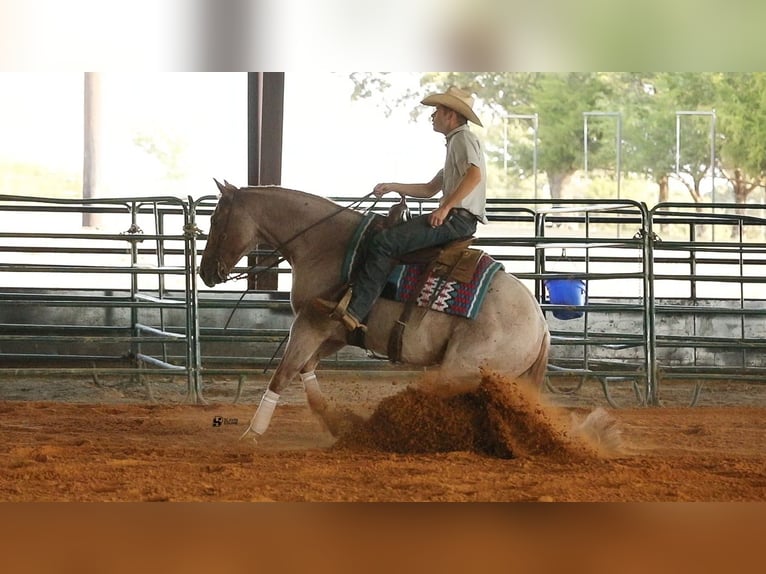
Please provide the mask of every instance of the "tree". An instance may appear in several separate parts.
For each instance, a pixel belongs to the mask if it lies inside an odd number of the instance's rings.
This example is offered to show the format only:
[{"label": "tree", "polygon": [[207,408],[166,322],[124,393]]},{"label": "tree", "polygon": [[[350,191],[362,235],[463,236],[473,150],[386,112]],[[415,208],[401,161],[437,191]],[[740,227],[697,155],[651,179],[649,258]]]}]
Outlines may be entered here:
[{"label": "tree", "polygon": [[[552,199],[561,199],[562,190],[573,174],[584,166],[584,147],[583,142],[584,112],[609,111],[612,90],[604,75],[595,73],[569,73],[565,74],[538,74],[531,91],[528,110],[540,116],[540,168],[546,173]],[[607,143],[603,123],[588,131],[588,149],[600,166],[605,167],[603,161],[606,157]]]},{"label": "tree", "polygon": [[695,202],[702,202],[701,182],[714,174],[715,165],[711,165],[711,125],[713,120],[711,114],[720,98],[717,91],[717,73],[677,72],[660,74],[659,76],[670,103],[676,106],[676,112],[691,112],[699,115],[681,115],[674,119],[679,127],[680,144],[679,155],[676,159],[676,166],[671,175],[684,184]]},{"label": "tree", "polygon": [[[599,109],[609,102],[612,89],[607,75],[596,73],[541,73],[449,72],[449,73],[425,73],[421,80],[422,91],[443,91],[450,85],[458,85],[475,93],[487,110],[501,117],[508,114],[539,115],[539,144],[538,168],[546,174],[553,200],[561,198],[563,188],[572,176],[583,164],[583,112]],[[384,74],[361,73],[350,76],[355,86],[353,97],[361,98],[387,92],[391,86]],[[530,149],[522,143],[520,147],[509,150],[516,166],[522,172],[528,173],[532,170]],[[486,142],[490,162],[495,161],[505,152],[504,147],[491,139]],[[413,94],[405,93],[388,100],[387,107],[413,101]],[[591,134],[592,140],[589,149],[595,153],[602,147],[602,135],[596,130]]]},{"label": "tree", "polygon": [[731,73],[723,74],[720,81],[720,97],[718,105],[720,114],[720,128],[725,135],[721,144],[721,170],[732,186],[736,203],[743,204],[747,202],[748,195],[757,188],[766,185],[766,74],[758,71],[748,73]]},{"label": "tree", "polygon": [[[668,201],[669,195],[669,184],[672,179],[684,184],[694,202],[702,202],[701,183],[711,173],[710,156],[710,113],[714,107],[717,96],[712,82],[713,74],[687,73],[617,73],[617,104],[625,119],[624,128],[625,170],[642,175],[658,185],[658,202]],[[680,134],[680,147],[677,147],[677,134]],[[677,112],[692,112],[679,116]]]},{"label": "tree", "polygon": [[[621,112],[623,129],[621,170],[642,175],[657,184],[659,202],[668,200],[670,181],[675,179],[686,187],[693,201],[703,202],[701,183],[715,173],[728,178],[735,190],[736,201],[744,202],[748,194],[766,180],[766,73],[730,74],[717,72],[563,73],[450,72],[422,74],[420,94],[394,93],[387,74],[359,73],[351,76],[355,86],[354,98],[381,96],[387,110],[400,105],[414,105],[424,91],[443,90],[452,83],[469,89],[480,98],[484,110],[497,117],[509,114],[537,114],[539,119],[539,141],[538,168],[546,174],[552,198],[558,199],[571,176],[583,166],[583,112]],[[508,162],[519,175],[532,170],[530,146],[520,138],[507,149],[499,143],[503,139],[489,128],[486,144],[490,163]],[[588,131],[589,164],[613,171],[615,154],[612,128],[594,120]],[[717,118],[715,141],[711,142],[711,123],[715,109]],[[715,144],[718,165],[711,165],[711,143]],[[681,143],[677,149],[677,125]]]},{"label": "tree", "polygon": [[[546,175],[552,199],[556,200],[562,198],[562,191],[574,173],[583,166],[583,113],[605,108],[610,100],[612,89],[605,74],[588,72],[584,73],[466,73],[430,74],[424,75],[424,85],[432,89],[444,89],[451,84],[464,85],[471,89],[499,115],[510,114],[537,114],[539,119],[538,128],[539,145],[538,168]],[[589,150],[595,154],[603,153],[604,135],[601,127],[590,132]],[[521,170],[531,171],[531,155],[517,148],[510,151]]]},{"label": "tree", "polygon": [[642,175],[649,181],[654,181],[658,187],[658,198],[660,202],[668,200],[670,176],[675,172],[674,148],[675,134],[673,124],[675,105],[670,97],[670,92],[659,86],[659,79],[655,73],[621,73],[615,81],[619,85],[618,96],[613,104],[623,116],[623,169],[627,172]]},{"label": "tree", "polygon": [[158,135],[152,135],[147,132],[140,132],[134,135],[133,141],[134,145],[143,151],[149,156],[154,158],[162,167],[168,180],[175,181],[180,180],[183,175],[183,170],[181,164],[181,159],[185,146],[184,142],[178,137],[162,133]]}]

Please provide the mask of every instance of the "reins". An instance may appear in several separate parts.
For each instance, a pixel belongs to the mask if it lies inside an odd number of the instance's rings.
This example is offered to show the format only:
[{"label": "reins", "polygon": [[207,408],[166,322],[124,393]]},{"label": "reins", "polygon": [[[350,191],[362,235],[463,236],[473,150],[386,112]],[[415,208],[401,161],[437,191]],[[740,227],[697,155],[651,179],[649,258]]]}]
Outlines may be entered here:
[{"label": "reins", "polygon": [[[347,206],[339,206],[334,212],[315,222],[286,240],[263,256],[269,258],[273,257],[281,251],[287,245],[315,227],[333,218],[343,211],[356,209],[364,200],[373,195],[374,191],[363,196]],[[244,271],[236,275],[229,275],[223,282],[242,279],[252,275],[257,276],[261,273],[269,270],[285,260],[285,257],[279,257],[272,263],[265,267],[259,269],[257,264],[250,266]],[[379,200],[377,199],[363,212],[366,213],[373,209]]]},{"label": "reins", "polygon": [[[340,206],[333,212],[303,229],[271,250],[264,257],[273,258],[287,245],[315,227],[333,218],[343,211],[355,209],[361,205],[363,201],[373,195],[374,191],[363,196],[347,206]],[[257,277],[262,273],[274,268],[287,259],[283,256],[280,256],[267,266],[258,268],[258,263],[249,267],[244,271],[236,275],[229,275],[223,282],[245,278],[251,275]],[[234,314],[243,300],[245,296],[250,290],[246,289],[242,294],[232,310],[224,326],[224,332],[228,329]],[[379,200],[377,199],[364,211],[366,213],[373,209]],[[275,353],[278,352],[284,342],[284,339]]]}]

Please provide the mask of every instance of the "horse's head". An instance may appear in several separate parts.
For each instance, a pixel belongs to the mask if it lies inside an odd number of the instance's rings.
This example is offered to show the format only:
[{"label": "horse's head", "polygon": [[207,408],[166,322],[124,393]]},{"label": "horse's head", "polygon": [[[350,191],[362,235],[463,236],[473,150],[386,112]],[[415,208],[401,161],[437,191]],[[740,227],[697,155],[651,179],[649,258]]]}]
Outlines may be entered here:
[{"label": "horse's head", "polygon": [[254,228],[249,219],[245,209],[237,205],[237,194],[238,188],[226,182],[222,184],[215,181],[221,194],[215,210],[211,217],[207,242],[200,261],[199,274],[207,286],[211,287],[226,280],[231,270],[241,258],[255,247],[256,241]]}]

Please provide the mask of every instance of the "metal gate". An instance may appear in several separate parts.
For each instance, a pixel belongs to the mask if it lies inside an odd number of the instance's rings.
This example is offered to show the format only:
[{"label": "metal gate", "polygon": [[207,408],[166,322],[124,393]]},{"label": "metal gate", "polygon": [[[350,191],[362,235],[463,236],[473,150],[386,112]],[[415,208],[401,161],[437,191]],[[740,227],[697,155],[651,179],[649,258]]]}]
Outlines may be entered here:
[{"label": "metal gate", "polygon": [[[186,198],[160,197],[71,200],[0,195],[0,343],[0,376],[111,375],[129,377],[138,384],[150,378],[185,377],[188,401],[203,402],[205,376],[246,374],[262,370],[277,361],[292,318],[289,303],[290,268],[279,267],[279,290],[246,292],[245,280],[209,290],[198,285],[196,269],[216,197]],[[608,399],[612,381],[632,381],[641,404],[659,405],[660,385],[684,378],[763,379],[766,342],[766,309],[763,285],[766,223],[762,206],[661,204],[650,210],[643,203],[627,200],[527,200],[494,199],[487,202],[490,225],[481,227],[476,245],[498,259],[534,293],[546,314],[553,337],[547,384],[554,390],[560,377],[599,381]],[[325,368],[403,370],[351,347],[324,361]],[[584,285],[582,301],[557,302],[550,299],[551,280],[562,280]],[[393,200],[369,201],[360,207],[385,212]],[[82,228],[82,213],[94,214],[99,227]],[[431,209],[433,200],[409,201],[414,211]],[[354,199],[333,198],[343,205]],[[245,271],[245,258],[236,270]]]}]

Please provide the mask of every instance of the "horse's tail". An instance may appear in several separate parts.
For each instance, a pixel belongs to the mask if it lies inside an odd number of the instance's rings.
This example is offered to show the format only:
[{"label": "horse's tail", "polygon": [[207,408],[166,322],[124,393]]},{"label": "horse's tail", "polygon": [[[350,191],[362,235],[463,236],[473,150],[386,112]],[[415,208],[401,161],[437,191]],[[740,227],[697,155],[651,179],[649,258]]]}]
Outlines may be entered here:
[{"label": "horse's tail", "polygon": [[545,331],[538,355],[535,361],[527,371],[521,377],[525,379],[533,386],[539,389],[543,388],[544,378],[546,374],[550,347],[550,340],[551,336],[546,323]]}]

